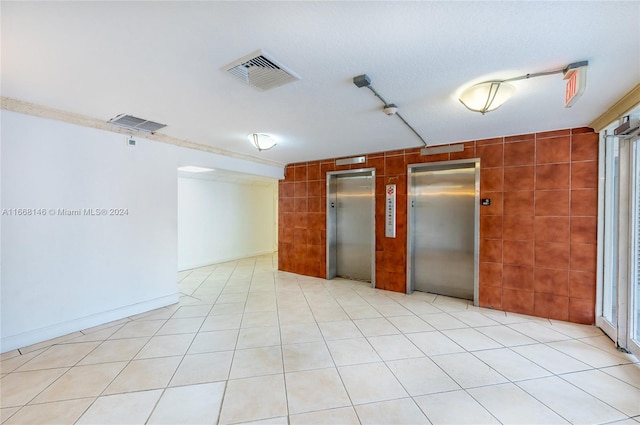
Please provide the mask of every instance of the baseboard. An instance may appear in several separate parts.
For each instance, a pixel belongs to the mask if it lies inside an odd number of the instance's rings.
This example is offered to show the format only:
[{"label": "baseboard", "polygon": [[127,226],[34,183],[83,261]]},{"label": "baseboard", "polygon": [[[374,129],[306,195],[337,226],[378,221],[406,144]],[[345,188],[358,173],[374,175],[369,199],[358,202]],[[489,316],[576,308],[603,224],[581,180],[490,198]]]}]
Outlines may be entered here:
[{"label": "baseboard", "polygon": [[21,348],[75,332],[145,312],[177,303],[179,300],[178,292],[171,295],[139,303],[134,304],[76,319],[15,335],[8,336],[0,338],[0,353],[2,353]]},{"label": "baseboard", "polygon": [[262,251],[245,255],[219,258],[208,260],[204,262],[182,266],[179,265],[178,270],[180,272],[197,268],[226,262],[244,259],[263,255],[272,254],[277,252],[277,248],[276,250],[270,250]]}]

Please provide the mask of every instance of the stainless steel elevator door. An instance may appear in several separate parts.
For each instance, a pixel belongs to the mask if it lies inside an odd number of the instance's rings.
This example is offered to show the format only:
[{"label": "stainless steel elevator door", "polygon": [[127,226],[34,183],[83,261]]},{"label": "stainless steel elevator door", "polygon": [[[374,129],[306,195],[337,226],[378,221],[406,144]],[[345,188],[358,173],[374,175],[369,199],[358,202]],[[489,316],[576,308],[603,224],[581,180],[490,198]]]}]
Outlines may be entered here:
[{"label": "stainless steel elevator door", "polygon": [[417,170],[413,172],[412,184],[413,242],[413,269],[414,289],[422,291],[468,299],[474,299],[475,263],[475,237],[476,227],[475,202],[476,174],[473,164],[460,164],[465,168]]},{"label": "stainless steel elevator door", "polygon": [[371,175],[362,176],[342,176],[337,178],[336,239],[336,276],[365,281],[371,281],[372,255],[372,231],[373,179]]}]

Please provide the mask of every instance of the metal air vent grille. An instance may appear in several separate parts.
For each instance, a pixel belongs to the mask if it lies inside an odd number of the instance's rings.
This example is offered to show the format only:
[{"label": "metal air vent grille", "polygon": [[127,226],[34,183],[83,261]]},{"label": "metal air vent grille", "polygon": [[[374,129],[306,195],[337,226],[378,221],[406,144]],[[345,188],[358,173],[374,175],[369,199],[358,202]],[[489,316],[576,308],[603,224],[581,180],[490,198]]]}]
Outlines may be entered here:
[{"label": "metal air vent grille", "polygon": [[302,79],[299,75],[279,63],[267,53],[261,50],[258,50],[223,67],[226,71],[240,79],[244,82],[260,90],[266,90]]},{"label": "metal air vent grille", "polygon": [[110,123],[123,128],[145,132],[152,133],[166,126],[166,125],[143,119],[139,118],[129,115],[121,114],[109,120],[109,124]]}]

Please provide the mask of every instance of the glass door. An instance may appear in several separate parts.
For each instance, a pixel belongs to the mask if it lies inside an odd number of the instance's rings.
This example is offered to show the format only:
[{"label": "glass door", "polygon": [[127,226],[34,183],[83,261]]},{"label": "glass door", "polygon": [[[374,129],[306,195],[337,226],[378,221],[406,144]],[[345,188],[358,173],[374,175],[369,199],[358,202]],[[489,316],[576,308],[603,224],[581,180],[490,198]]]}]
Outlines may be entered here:
[{"label": "glass door", "polygon": [[631,142],[630,150],[632,159],[631,169],[630,196],[630,224],[631,230],[629,288],[629,319],[627,348],[636,356],[640,358],[640,139],[637,138]]}]

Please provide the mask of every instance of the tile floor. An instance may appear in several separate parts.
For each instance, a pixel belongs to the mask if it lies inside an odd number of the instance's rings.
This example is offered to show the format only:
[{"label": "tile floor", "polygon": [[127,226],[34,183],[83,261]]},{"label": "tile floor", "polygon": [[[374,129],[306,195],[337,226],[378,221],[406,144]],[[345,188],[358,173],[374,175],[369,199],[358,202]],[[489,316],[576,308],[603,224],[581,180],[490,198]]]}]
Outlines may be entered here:
[{"label": "tile floor", "polygon": [[596,328],[472,307],[465,301],[423,293],[408,295],[371,289],[367,284],[344,280],[328,281],[276,271],[277,256],[270,255],[179,272],[180,303],[1,355],[0,403],[2,424],[226,424],[247,423],[282,424],[471,424],[513,423],[640,424],[640,365],[635,358],[617,351],[610,340]]}]

